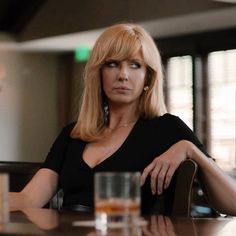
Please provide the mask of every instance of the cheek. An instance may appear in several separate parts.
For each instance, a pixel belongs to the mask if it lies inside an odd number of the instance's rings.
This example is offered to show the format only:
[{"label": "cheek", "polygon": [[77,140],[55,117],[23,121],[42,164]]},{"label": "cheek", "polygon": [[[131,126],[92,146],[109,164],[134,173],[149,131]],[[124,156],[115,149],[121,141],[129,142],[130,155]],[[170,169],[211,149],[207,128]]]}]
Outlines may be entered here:
[{"label": "cheek", "polygon": [[137,78],[138,84],[137,82],[137,87],[142,90],[144,86],[145,82],[145,76],[146,76],[145,72],[142,73],[137,75],[136,80]]},{"label": "cheek", "polygon": [[106,93],[106,91],[108,91],[111,87],[111,80],[107,74],[108,73],[102,72],[102,84],[104,92]]}]

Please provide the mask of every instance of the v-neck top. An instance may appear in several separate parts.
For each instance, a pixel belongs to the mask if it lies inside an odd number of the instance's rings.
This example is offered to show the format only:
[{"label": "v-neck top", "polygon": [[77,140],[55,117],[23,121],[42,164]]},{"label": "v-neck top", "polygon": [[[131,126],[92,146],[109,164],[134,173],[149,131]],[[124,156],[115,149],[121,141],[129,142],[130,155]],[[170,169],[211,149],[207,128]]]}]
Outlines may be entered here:
[{"label": "v-neck top", "polygon": [[[105,172],[109,171],[120,172],[128,171],[135,172],[142,172],[147,165],[155,158],[164,152],[174,144],[181,140],[188,140],[192,142],[208,156],[209,156],[198,139],[187,125],[179,118],[173,115],[167,113],[162,116],[151,119],[145,119],[139,118],[122,145],[110,156],[96,166],[91,168],[83,159],[83,152],[87,143],[80,139],[71,138],[70,134],[75,124],[74,122],[64,127],[52,146],[41,168],[48,168],[59,174],[59,188],[63,189],[64,195],[63,206],[82,205],[93,207],[94,187],[94,174],[97,172]],[[142,212],[147,212],[151,210],[156,200],[156,196],[151,194],[150,181],[150,176],[146,181],[141,190],[142,208]],[[165,205],[170,206],[172,200],[174,188],[174,184],[171,184],[169,188],[164,191],[165,199]],[[162,210],[167,208],[163,206]]]}]

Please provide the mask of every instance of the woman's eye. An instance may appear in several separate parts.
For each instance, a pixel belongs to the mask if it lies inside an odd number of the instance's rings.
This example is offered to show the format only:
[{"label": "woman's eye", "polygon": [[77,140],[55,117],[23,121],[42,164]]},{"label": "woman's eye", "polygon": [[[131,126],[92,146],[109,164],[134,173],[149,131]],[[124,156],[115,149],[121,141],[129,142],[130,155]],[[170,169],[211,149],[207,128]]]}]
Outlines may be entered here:
[{"label": "woman's eye", "polygon": [[111,68],[117,67],[118,66],[118,62],[116,61],[109,61],[105,63],[105,66]]},{"label": "woman's eye", "polygon": [[130,64],[131,68],[132,68],[136,69],[141,67],[141,65],[139,63],[135,62],[131,62]]}]

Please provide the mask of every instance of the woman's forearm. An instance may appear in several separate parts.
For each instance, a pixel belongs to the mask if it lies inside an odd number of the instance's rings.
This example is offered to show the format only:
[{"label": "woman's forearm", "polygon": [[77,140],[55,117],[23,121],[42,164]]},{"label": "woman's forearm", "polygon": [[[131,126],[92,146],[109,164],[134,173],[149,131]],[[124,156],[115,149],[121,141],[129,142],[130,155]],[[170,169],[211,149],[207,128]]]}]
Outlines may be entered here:
[{"label": "woman's forearm", "polygon": [[235,205],[236,197],[236,184],[234,180],[220,169],[216,164],[211,158],[207,158],[197,147],[192,144],[191,143],[188,155],[189,156],[198,163],[200,170],[200,174],[205,188],[207,192],[207,196],[210,202],[215,209],[220,212],[231,215],[236,215],[236,203]]},{"label": "woman's forearm", "polygon": [[9,199],[10,209],[11,211],[15,211],[20,210],[26,208],[40,208],[44,206],[51,198],[55,193],[57,189],[58,178],[59,178],[57,173],[49,169],[43,168],[37,172],[31,180],[24,188],[21,192],[10,192],[9,195]]},{"label": "woman's forearm", "polygon": [[28,199],[27,195],[22,192],[9,192],[9,205],[10,211],[17,211],[25,208],[29,208],[33,206],[33,204],[29,198]]}]

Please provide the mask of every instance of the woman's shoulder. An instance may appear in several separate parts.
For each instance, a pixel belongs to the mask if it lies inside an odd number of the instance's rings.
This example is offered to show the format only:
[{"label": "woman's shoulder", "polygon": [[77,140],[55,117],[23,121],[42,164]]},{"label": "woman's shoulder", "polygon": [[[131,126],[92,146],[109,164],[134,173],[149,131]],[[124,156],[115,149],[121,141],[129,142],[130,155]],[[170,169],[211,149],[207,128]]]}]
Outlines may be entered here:
[{"label": "woman's shoulder", "polygon": [[73,129],[76,123],[77,122],[71,122],[67,124],[61,129],[60,135],[66,136],[70,136],[71,132]]},{"label": "woman's shoulder", "polygon": [[153,118],[149,119],[144,119],[144,122],[147,123],[153,124],[160,123],[167,123],[172,124],[170,123],[182,120],[177,116],[173,115],[169,113],[166,113],[160,116],[157,116]]},{"label": "woman's shoulder", "polygon": [[158,118],[165,121],[169,121],[178,120],[179,118],[179,117],[169,113],[166,113],[156,118],[158,119]]},{"label": "woman's shoulder", "polygon": [[74,122],[71,122],[67,124],[62,128],[65,130],[70,130],[71,131],[74,127],[76,123],[77,122],[72,121]]},{"label": "woman's shoulder", "polygon": [[143,119],[142,121],[142,125],[144,128],[151,129],[157,129],[161,131],[163,130],[164,131],[172,130],[173,131],[180,130],[185,129],[183,130],[188,130],[189,128],[182,119],[179,118],[179,117],[169,113],[164,113],[166,114],[149,119]]}]

